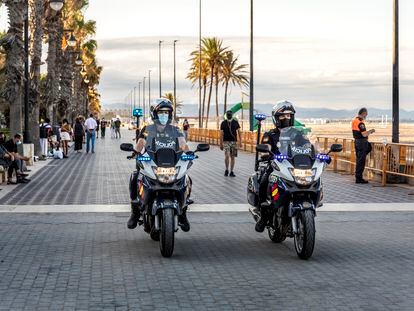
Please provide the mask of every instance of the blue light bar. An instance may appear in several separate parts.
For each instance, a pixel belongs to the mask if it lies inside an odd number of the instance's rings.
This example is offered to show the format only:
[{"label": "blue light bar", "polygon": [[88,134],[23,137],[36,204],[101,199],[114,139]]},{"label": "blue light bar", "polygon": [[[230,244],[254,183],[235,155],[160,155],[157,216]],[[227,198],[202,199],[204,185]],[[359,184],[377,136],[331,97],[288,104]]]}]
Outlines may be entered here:
[{"label": "blue light bar", "polygon": [[140,156],[136,159],[139,161],[143,162],[147,162],[151,161],[151,158],[148,156]]},{"label": "blue light bar", "polygon": [[317,153],[316,158],[323,162],[330,162],[331,158],[329,155],[323,154],[318,154]]},{"label": "blue light bar", "polygon": [[190,155],[185,154],[181,155],[181,160],[186,161],[191,161],[195,159],[195,155]]},{"label": "blue light bar", "polygon": [[274,158],[275,159],[280,162],[284,161],[282,160],[287,160],[290,158],[286,155],[278,154],[280,155],[275,155]]},{"label": "blue light bar", "polygon": [[256,114],[255,117],[256,120],[261,121],[265,120],[266,119],[266,115],[264,114]]}]

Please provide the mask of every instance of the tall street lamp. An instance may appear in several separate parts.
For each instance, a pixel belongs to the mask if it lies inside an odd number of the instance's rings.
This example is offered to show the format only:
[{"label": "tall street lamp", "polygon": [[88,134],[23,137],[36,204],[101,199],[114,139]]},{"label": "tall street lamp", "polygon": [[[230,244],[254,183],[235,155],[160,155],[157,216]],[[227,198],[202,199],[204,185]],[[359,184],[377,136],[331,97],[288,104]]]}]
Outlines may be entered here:
[{"label": "tall street lamp", "polygon": [[176,42],[178,42],[178,40],[174,40],[173,43],[174,51],[173,56],[174,60],[173,65],[174,63],[174,89],[173,93],[174,101],[173,106],[174,104],[174,119],[176,119],[176,101]]},{"label": "tall street lamp", "polygon": [[134,87],[134,95],[132,96],[134,96],[133,100],[134,104],[134,110],[136,107],[136,87]]},{"label": "tall street lamp", "polygon": [[393,116],[392,131],[392,143],[399,143],[399,0],[394,0],[393,7],[393,41],[393,70],[392,77],[393,75],[392,90],[392,112]]},{"label": "tall street lamp", "polygon": [[140,109],[141,105],[141,86],[142,82],[139,82],[138,85],[138,106]]},{"label": "tall street lamp", "polygon": [[253,117],[254,111],[254,76],[253,72],[254,68],[253,63],[253,23],[254,19],[253,18],[253,0],[250,0],[250,7],[251,5],[250,12],[250,79],[249,84],[250,82],[249,88],[250,94],[249,117],[250,131],[254,131],[254,115]]},{"label": "tall street lamp", "polygon": [[143,77],[143,97],[142,95],[143,103],[143,107],[144,123],[145,121],[146,110],[145,107],[145,85],[146,77]]},{"label": "tall street lamp", "polygon": [[148,73],[148,105],[150,108],[151,104],[151,74],[152,70],[149,70]]},{"label": "tall street lamp", "polygon": [[160,99],[162,95],[162,84],[161,67],[161,45],[163,41],[160,40],[159,43],[159,95]]}]

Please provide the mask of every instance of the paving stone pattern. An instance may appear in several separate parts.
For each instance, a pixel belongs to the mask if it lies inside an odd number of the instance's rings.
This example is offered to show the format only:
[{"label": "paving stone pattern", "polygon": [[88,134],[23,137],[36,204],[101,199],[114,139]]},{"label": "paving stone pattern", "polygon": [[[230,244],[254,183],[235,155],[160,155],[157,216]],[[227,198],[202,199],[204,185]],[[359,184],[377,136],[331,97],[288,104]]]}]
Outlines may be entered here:
[{"label": "paving stone pattern", "polygon": [[[119,150],[120,142],[132,142],[132,132],[123,131],[125,138],[121,140],[112,139],[108,136],[105,140],[97,139],[97,154],[71,154],[69,159],[54,160],[33,177],[29,184],[21,185],[14,191],[0,199],[0,205],[22,205],[26,204],[33,205],[84,204],[125,204],[129,203],[128,188],[129,177],[135,166],[134,161],[125,159],[128,154]],[[246,196],[247,179],[253,171],[254,157],[251,153],[240,152],[237,161],[235,171],[237,178],[224,177],[224,161],[223,152],[213,145],[210,151],[201,153],[190,170],[190,174],[194,182],[193,197],[196,202],[202,204],[221,204],[247,203]],[[326,172],[324,176],[325,202],[334,203],[383,203],[414,202],[414,195],[408,195],[414,193],[414,189],[410,190],[398,187],[379,187],[379,185],[356,185],[352,176],[347,176]],[[195,148],[195,144],[191,143],[192,147]]]},{"label": "paving stone pattern", "polygon": [[308,262],[296,258],[292,239],[280,244],[271,243],[266,234],[255,233],[250,215],[246,213],[225,213],[191,214],[192,230],[188,233],[177,232],[175,255],[169,259],[161,258],[157,242],[152,242],[142,230],[129,230],[124,226],[127,215],[103,214],[30,214],[24,215],[4,214],[0,219],[0,310],[411,310],[414,303],[414,213],[323,213],[317,219],[317,241],[314,255]]}]

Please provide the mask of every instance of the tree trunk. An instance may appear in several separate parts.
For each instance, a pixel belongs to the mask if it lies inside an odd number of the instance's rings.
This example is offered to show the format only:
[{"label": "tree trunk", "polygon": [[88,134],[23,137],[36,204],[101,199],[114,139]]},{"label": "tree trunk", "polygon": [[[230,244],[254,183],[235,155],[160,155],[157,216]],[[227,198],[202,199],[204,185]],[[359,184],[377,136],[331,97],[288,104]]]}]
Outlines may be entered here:
[{"label": "tree trunk", "polygon": [[216,119],[216,129],[220,128],[219,127],[219,106],[218,97],[218,93],[219,79],[218,72],[217,70],[215,77],[215,101]]},{"label": "tree trunk", "polygon": [[[205,114],[205,103],[206,99],[207,83],[207,79],[204,79],[203,86],[203,93],[202,110],[202,120],[204,120]],[[203,126],[203,121],[202,124]]]},{"label": "tree trunk", "polygon": [[2,44],[6,52],[6,61],[5,65],[6,79],[5,87],[2,95],[10,106],[10,129],[11,135],[22,131],[22,102],[24,91],[23,85],[24,81],[24,52],[23,31],[24,19],[26,12],[26,4],[25,0],[6,0],[4,2],[8,10],[10,25],[6,37],[2,39]]},{"label": "tree trunk", "polygon": [[30,74],[31,78],[29,103],[30,107],[30,114],[29,118],[30,128],[30,136],[34,145],[35,150],[34,151],[36,156],[41,154],[39,139],[39,118],[40,96],[39,86],[40,84],[40,72],[42,52],[43,27],[44,13],[44,0],[30,0],[31,14],[31,61]]},{"label": "tree trunk", "polygon": [[72,103],[73,103],[72,96],[72,85],[73,77],[72,79],[73,67],[73,54],[67,49],[62,56],[62,65],[61,69],[62,71],[61,75],[60,92],[60,98],[58,109],[58,119],[61,120],[64,118],[69,118],[68,114],[73,110]]},{"label": "tree trunk", "polygon": [[229,82],[230,81],[226,80],[225,85],[224,100],[224,109],[223,113],[224,115],[227,111],[227,104],[228,88]]},{"label": "tree trunk", "polygon": [[210,84],[209,91],[207,106],[207,112],[206,119],[205,128],[208,128],[208,124],[210,108],[211,100],[212,91],[214,79],[214,65],[212,65],[211,68]]},{"label": "tree trunk", "polygon": [[61,50],[62,35],[63,27],[61,24],[61,12],[52,13],[50,9],[51,15],[47,20],[48,46],[47,68],[46,95],[47,116],[51,119],[54,124],[57,120],[56,115],[56,109],[58,105],[59,101],[59,94],[60,72],[59,68],[58,63],[59,50]]}]

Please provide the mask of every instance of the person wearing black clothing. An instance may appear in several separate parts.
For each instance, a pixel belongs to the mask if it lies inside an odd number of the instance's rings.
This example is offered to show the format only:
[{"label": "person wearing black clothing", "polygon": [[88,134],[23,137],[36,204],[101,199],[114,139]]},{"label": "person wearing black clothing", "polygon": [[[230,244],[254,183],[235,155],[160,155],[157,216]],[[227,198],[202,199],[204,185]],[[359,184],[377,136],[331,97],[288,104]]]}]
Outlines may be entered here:
[{"label": "person wearing black clothing", "polygon": [[96,117],[97,128],[96,129],[96,138],[99,138],[99,134],[101,121]]},{"label": "person wearing black clothing", "polygon": [[[233,112],[230,110],[226,112],[226,119],[221,123],[220,130],[220,149],[225,151],[225,176],[235,177],[234,170],[235,163],[235,159],[237,156],[237,146],[241,147],[242,141],[241,139],[240,126],[237,120],[233,119]],[[229,173],[229,163],[230,165],[230,176]]]},{"label": "person wearing black clothing", "polygon": [[85,134],[85,130],[82,124],[81,123],[79,118],[76,118],[74,128],[74,137],[75,143],[74,150],[78,153],[80,153],[82,149],[83,139]]},{"label": "person wearing black clothing", "polygon": [[[280,135],[280,129],[293,126],[294,124],[295,108],[294,110],[293,104],[287,101],[284,101],[279,103],[273,107],[272,116],[272,120],[274,124],[275,128],[269,131],[264,133],[261,143],[270,145],[270,150],[275,154],[280,154],[278,146]],[[269,182],[269,177],[273,170],[272,166],[270,164],[263,172],[262,176],[260,178],[259,191],[260,209],[267,203],[267,189]],[[257,221],[255,228],[256,232],[263,232],[266,226],[268,218],[264,210],[262,210],[260,214],[261,214],[261,218]]]},{"label": "person wearing black clothing", "polygon": [[105,138],[105,134],[107,125],[107,120],[106,122],[105,118],[102,118],[102,119],[100,123],[101,131],[101,138]]},{"label": "person wearing black clothing", "polygon": [[356,162],[356,166],[355,175],[357,184],[365,184],[369,182],[363,179],[363,174],[365,167],[366,159],[367,155],[371,152],[372,147],[368,141],[368,136],[375,132],[375,129],[367,130],[364,121],[368,114],[367,108],[361,108],[358,113],[358,116],[353,119],[352,126],[352,131],[355,142]]},{"label": "person wearing black clothing", "polygon": [[[28,183],[30,180],[26,178],[27,174],[24,174],[21,170],[22,165],[20,162],[29,160],[29,157],[21,156],[18,152],[17,144],[21,144],[22,135],[16,133],[13,138],[5,142],[3,146],[9,156],[9,159],[13,161],[8,168],[8,184],[24,183]],[[13,171],[17,172],[16,173],[16,182],[12,182]]]}]

